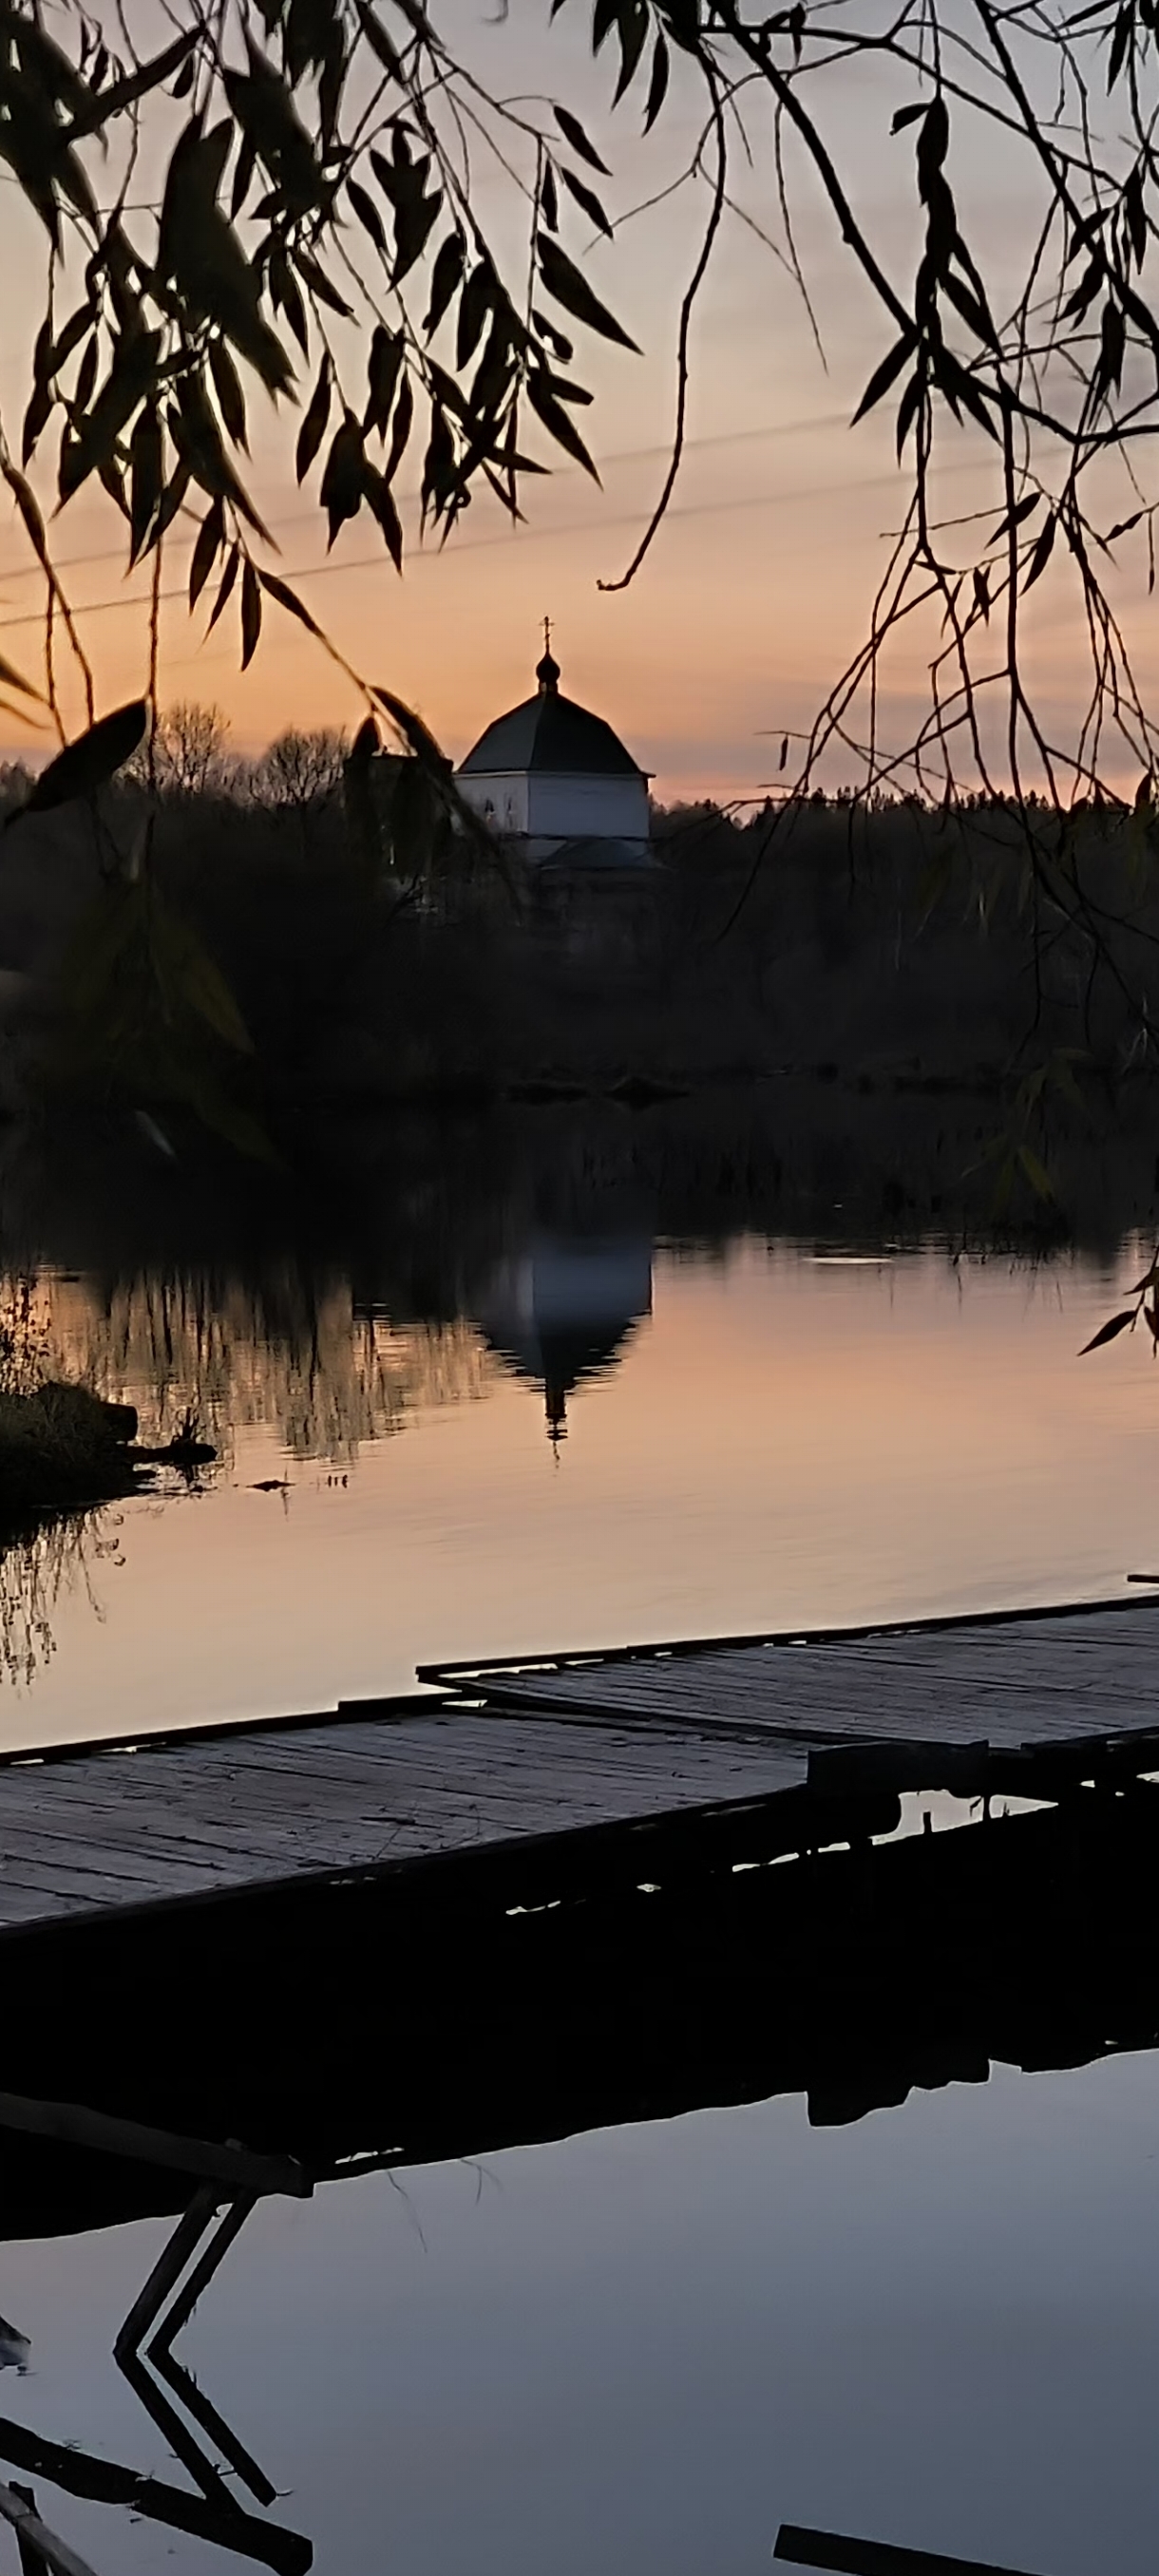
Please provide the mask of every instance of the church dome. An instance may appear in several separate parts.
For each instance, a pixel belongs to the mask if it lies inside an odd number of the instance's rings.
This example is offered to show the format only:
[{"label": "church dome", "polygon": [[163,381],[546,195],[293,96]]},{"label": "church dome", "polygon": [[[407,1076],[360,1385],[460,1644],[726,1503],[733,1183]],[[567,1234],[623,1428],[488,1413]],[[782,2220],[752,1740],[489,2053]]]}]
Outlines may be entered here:
[{"label": "church dome", "polygon": [[519,773],[551,773],[556,775],[641,778],[645,775],[607,722],[562,695],[559,690],[560,668],[548,650],[537,669],[539,693],[490,723],[463,761],[458,775],[465,777]]}]

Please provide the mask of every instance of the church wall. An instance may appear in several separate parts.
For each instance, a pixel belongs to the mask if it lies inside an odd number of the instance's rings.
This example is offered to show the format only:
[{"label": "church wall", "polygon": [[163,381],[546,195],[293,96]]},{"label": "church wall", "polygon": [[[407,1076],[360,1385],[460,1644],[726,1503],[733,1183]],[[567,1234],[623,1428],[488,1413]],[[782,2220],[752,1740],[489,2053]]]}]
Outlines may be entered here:
[{"label": "church wall", "polygon": [[648,786],[642,777],[605,778],[532,772],[524,782],[527,792],[527,822],[521,828],[538,838],[623,838],[630,841],[647,838],[649,830]]},{"label": "church wall", "polygon": [[459,775],[457,782],[466,803],[498,832],[526,835],[531,828],[528,817],[528,778],[526,773],[497,774]]}]

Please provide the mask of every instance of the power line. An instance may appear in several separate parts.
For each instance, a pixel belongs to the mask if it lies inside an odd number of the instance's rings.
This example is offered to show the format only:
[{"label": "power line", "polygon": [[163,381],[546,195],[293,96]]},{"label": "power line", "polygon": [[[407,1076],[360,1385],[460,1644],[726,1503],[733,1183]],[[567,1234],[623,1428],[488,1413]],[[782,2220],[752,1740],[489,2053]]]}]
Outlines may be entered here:
[{"label": "power line", "polygon": [[[793,435],[803,435],[834,426],[848,426],[848,413],[834,412],[814,418],[709,435],[685,441],[685,452],[757,443]],[[669,456],[671,445],[657,444],[612,453],[601,461],[604,470],[617,465]],[[63,572],[119,559],[120,548],[106,548],[99,551],[57,559],[56,569]],[[270,527],[283,530],[315,522],[317,511],[301,511],[271,518]],[[0,583],[40,577],[40,564],[23,564],[0,574]],[[580,473],[578,466],[555,469],[561,477]],[[418,492],[402,495],[404,503],[418,501]]]},{"label": "power line", "polygon": [[[859,478],[843,484],[815,486],[792,492],[771,492],[716,501],[678,505],[668,512],[669,521],[791,505],[814,499],[826,499],[877,488],[893,489],[898,479],[895,473]],[[540,526],[458,539],[453,556],[486,548],[548,542],[580,534],[588,536],[638,527],[638,512],[607,520],[582,520],[551,527]],[[292,569],[284,578],[301,581],[371,569],[385,571],[388,563],[381,549],[373,555],[341,561],[330,559]],[[72,607],[75,619],[145,606],[152,594],[146,591]],[[0,619],[0,633],[43,623],[43,610]],[[419,550],[407,559],[410,572],[445,558]],[[167,603],[187,598],[185,583],[161,591],[160,598]],[[935,470],[944,475],[973,470],[972,459]]]}]

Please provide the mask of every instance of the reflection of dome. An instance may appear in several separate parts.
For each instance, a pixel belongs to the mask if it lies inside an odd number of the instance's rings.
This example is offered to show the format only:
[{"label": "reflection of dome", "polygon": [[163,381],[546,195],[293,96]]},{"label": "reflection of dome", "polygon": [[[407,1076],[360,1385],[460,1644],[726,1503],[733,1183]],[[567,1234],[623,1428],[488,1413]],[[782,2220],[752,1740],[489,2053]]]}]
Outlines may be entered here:
[{"label": "reflection of dome", "polygon": [[651,1312],[652,1241],[645,1236],[573,1238],[543,1235],[500,1264],[490,1278],[478,1318],[491,1346],[524,1378],[543,1388],[548,1427],[553,1440],[566,1435],[566,1398],[582,1380],[607,1372],[636,1323]]}]

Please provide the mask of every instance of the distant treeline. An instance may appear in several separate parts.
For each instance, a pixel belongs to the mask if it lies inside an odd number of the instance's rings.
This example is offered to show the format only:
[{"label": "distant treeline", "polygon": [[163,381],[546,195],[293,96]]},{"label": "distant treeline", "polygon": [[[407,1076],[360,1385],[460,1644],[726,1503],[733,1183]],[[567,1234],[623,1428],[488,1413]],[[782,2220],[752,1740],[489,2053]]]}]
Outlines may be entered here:
[{"label": "distant treeline", "polygon": [[[179,701],[159,715],[151,744],[135,755],[123,775],[131,785],[147,786],[165,801],[211,800],[284,809],[308,808],[339,796],[350,743],[345,731],[337,728],[287,728],[258,756],[236,753],[230,745],[228,720],[218,707]],[[16,808],[31,787],[33,771],[17,760],[0,766],[0,794],[8,811]]]},{"label": "distant treeline", "polygon": [[[1003,803],[834,798],[731,814],[709,804],[655,812],[654,865],[634,886],[600,876],[554,883],[550,900],[515,866],[457,865],[454,834],[407,866],[406,845],[375,877],[354,845],[340,734],[287,734],[256,762],[236,763],[214,710],[173,709],[160,728],[151,783],[143,756],[95,817],[81,807],[27,819],[0,842],[0,1000],[7,1013],[9,1083],[17,1092],[53,1062],[66,1016],[64,963],[86,945],[143,816],[152,815],[152,877],[174,920],[189,923],[235,1001],[253,1050],[240,1074],[246,1094],[266,1106],[475,1096],[632,1082],[690,1088],[793,1069],[878,1089],[921,1082],[1017,1087],[1030,1067],[1059,1089],[1122,1084],[1150,1070],[1149,997],[1159,956],[1159,915],[1151,812],[1086,811],[1063,819],[1035,809],[1030,848],[1022,819]],[[23,780],[0,773],[0,807],[16,812]]]}]

